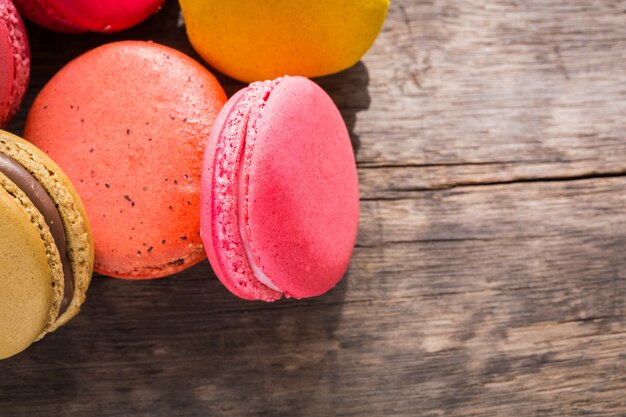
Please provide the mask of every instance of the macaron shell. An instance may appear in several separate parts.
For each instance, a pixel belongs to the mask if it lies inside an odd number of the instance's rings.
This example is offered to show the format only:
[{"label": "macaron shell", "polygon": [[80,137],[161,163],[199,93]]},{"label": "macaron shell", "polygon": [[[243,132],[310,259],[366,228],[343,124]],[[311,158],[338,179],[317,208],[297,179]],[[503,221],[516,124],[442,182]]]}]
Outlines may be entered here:
[{"label": "macaron shell", "polygon": [[146,19],[161,8],[164,0],[103,0],[99,1],[87,0],[16,0],[17,5],[27,18],[44,27],[61,32],[74,33],[88,31],[108,33],[120,31],[135,25]]},{"label": "macaron shell", "polygon": [[260,115],[248,129],[246,152],[250,157],[244,167],[249,178],[245,201],[248,239],[258,266],[286,295],[300,298],[320,295],[337,284],[347,269],[356,238],[359,207],[357,170],[349,136],[340,113],[328,95],[316,84],[302,77],[284,77],[272,91]]},{"label": "macaron shell", "polygon": [[[70,260],[74,283],[74,294],[70,305],[62,315],[58,316],[58,307],[51,312],[50,321],[45,330],[46,333],[54,331],[77,315],[86,298],[86,293],[92,277],[94,264],[94,242],[88,218],[80,198],[70,181],[57,164],[39,149],[23,139],[4,131],[0,131],[0,151],[17,161],[33,175],[46,190],[56,204],[64,224],[67,243],[67,249]],[[62,278],[55,278],[55,289],[58,294],[55,297],[55,304],[59,304],[63,293]]]},{"label": "macaron shell", "polygon": [[250,108],[257,100],[257,92],[247,87],[235,94],[227,103],[216,120],[209,139],[203,165],[201,188],[201,234],[210,263],[216,275],[229,291],[243,299],[254,300],[274,301],[282,297],[282,293],[274,291],[258,282],[248,264],[240,237],[237,208],[238,200],[238,171],[243,155],[244,143]]},{"label": "macaron shell", "polygon": [[96,271],[111,276],[133,279],[154,278],[173,274],[202,260],[205,256],[199,233],[199,183],[204,146],[214,119],[226,100],[223,90],[213,76],[195,61],[176,50],[148,42],[127,41],[104,45],[83,55],[67,65],[46,85],[34,102],[26,122],[25,137],[53,158],[69,176],[81,196],[91,222],[96,246]]},{"label": "macaron shell", "polygon": [[0,359],[4,359],[22,351],[37,339],[43,332],[49,321],[54,296],[52,272],[49,267],[46,249],[37,229],[19,201],[0,185],[0,211],[2,218],[0,225],[0,287],[2,291],[0,298]]},{"label": "macaron shell", "polygon": [[28,84],[30,71],[30,52],[25,29],[22,21],[14,6],[10,0],[0,0],[0,128],[8,123],[20,106]]},{"label": "macaron shell", "polygon": [[87,28],[82,27],[64,17],[46,0],[13,0],[15,4],[19,9],[20,13],[27,19],[45,28],[64,33],[77,33],[86,32]]},{"label": "macaron shell", "polygon": [[334,73],[354,65],[366,52],[373,43],[383,24],[390,0],[351,0],[345,1],[327,0],[307,1],[281,0],[269,1],[247,0],[232,1],[216,0],[180,0],[190,41],[199,54],[211,65],[220,71],[236,79],[248,82],[275,78],[286,74],[313,77]]}]

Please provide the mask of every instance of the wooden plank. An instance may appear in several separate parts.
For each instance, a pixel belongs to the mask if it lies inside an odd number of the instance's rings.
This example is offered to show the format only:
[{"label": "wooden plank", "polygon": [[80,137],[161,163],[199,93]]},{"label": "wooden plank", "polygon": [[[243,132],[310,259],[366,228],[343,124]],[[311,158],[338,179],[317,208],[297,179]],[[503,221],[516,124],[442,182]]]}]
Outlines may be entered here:
[{"label": "wooden plank", "polygon": [[[353,268],[361,290],[350,295],[359,300],[369,294],[404,297],[480,291],[523,291],[513,296],[524,301],[514,315],[552,315],[553,320],[613,315],[623,316],[626,291],[626,258],[623,253],[626,239],[621,227],[626,221],[626,179],[621,177],[562,182],[541,182],[465,187],[450,190],[421,192],[416,198],[362,202],[362,219]],[[394,276],[381,282],[380,277]]]},{"label": "wooden plank", "polygon": [[[345,72],[317,80],[336,101],[351,131],[358,161],[362,202],[359,237],[348,276],[329,294],[315,299],[267,304],[237,300],[220,285],[206,262],[166,280],[131,282],[96,277],[81,316],[16,358],[0,362],[0,415],[132,416],[512,416],[626,416],[626,163],[626,89],[626,4],[620,0],[394,0],[382,34],[363,62]],[[26,102],[10,129],[21,132],[29,104],[48,79],[68,60],[101,43],[124,39],[151,39],[175,47],[197,58],[177,21],[178,6],[170,0],[158,15],[138,27],[114,36],[56,34],[28,25],[33,51],[33,76]],[[218,75],[230,95],[243,85]]]},{"label": "wooden plank", "polygon": [[[28,354],[0,364],[0,404],[15,404],[11,411],[76,415],[94,414],[110,416],[261,415],[289,414],[295,408],[304,415],[372,416],[455,415],[568,415],[592,412],[596,415],[624,415],[626,408],[623,393],[626,388],[626,276],[624,210],[626,178],[609,178],[576,181],[484,186],[424,192],[422,198],[363,201],[363,221],[350,276],[328,296],[303,302],[285,301],[272,305],[236,300],[217,283],[207,263],[168,280],[128,283],[104,278],[96,279],[83,313],[71,325],[32,348]],[[62,404],[54,400],[58,395],[72,399]]]},{"label": "wooden plank", "polygon": [[429,165],[495,163],[481,168],[501,177],[518,177],[521,164],[529,177],[545,176],[554,168],[566,173],[570,166],[574,176],[584,172],[623,172],[626,150],[623,134],[626,127],[626,71],[626,6],[623,1],[578,0],[566,1],[528,0],[524,1],[500,0],[485,2],[473,0],[438,1],[393,1],[385,30],[365,59],[364,75],[371,99],[363,113],[357,113],[358,123],[354,132],[360,139],[358,158],[362,166]]},{"label": "wooden plank", "polygon": [[[493,295],[467,293],[422,300],[379,300],[331,306],[293,305],[288,308],[202,314],[213,302],[209,297],[190,308],[181,307],[189,300],[176,294],[165,308],[146,308],[144,303],[122,304],[105,293],[105,300],[91,304],[74,329],[52,336],[52,340],[34,347],[31,356],[19,358],[16,364],[3,370],[0,402],[15,415],[45,414],[122,416],[131,414],[141,416],[234,415],[248,416],[299,413],[312,416],[467,415],[549,415],[566,416],[590,411],[595,415],[623,415],[626,409],[622,393],[626,387],[625,328],[611,319],[526,323],[497,309],[488,301]],[[50,343],[65,345],[66,359],[51,361]],[[117,306],[116,316],[108,315],[106,303]],[[119,320],[119,315],[134,315],[142,318]],[[90,323],[87,317],[99,315],[99,320]],[[182,293],[188,281],[179,282]],[[215,291],[212,298],[220,298],[219,291]]]}]

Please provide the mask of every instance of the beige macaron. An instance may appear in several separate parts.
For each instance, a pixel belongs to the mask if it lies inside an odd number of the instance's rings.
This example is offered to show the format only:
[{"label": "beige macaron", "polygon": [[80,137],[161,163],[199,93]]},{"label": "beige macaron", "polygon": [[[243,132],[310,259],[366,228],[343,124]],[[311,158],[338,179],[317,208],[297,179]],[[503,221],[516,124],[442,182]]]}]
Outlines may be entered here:
[{"label": "beige macaron", "polygon": [[67,177],[51,159],[35,146],[14,135],[0,130],[0,359],[8,358],[24,350],[34,342],[66,323],[77,314],[85,300],[93,269],[94,255],[93,239],[85,211],[78,195]]}]

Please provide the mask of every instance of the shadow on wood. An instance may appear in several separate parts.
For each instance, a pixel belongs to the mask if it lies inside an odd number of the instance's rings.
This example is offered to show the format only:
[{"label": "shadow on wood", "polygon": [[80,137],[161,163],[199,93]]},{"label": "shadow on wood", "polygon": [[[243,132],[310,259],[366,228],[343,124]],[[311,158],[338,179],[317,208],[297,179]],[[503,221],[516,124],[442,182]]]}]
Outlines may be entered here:
[{"label": "shadow on wood", "polygon": [[315,79],[315,80],[331,97],[340,110],[349,131],[354,152],[356,157],[360,146],[360,138],[354,131],[357,119],[357,113],[367,110],[370,106],[371,100],[368,89],[369,81],[369,74],[367,68],[363,62],[359,61],[357,64],[345,71],[332,75]]},{"label": "shadow on wood", "polygon": [[242,403],[261,410],[273,409],[276,404],[288,405],[290,400],[282,397],[298,386],[298,407],[320,409],[320,403],[307,404],[307,399],[320,398],[320,389],[330,390],[330,384],[321,384],[340,365],[336,361],[339,348],[334,332],[340,324],[347,281],[343,281],[327,295],[311,300],[284,300],[271,304],[240,300],[222,288],[206,261],[171,278],[148,281],[124,281],[99,276],[95,277],[82,313],[69,325],[12,359],[0,362],[0,408],[10,416],[26,412],[37,414],[46,410],[59,414],[73,411],[77,415],[97,414],[103,402],[127,413],[156,416],[178,415],[182,412],[211,412],[219,403]]}]

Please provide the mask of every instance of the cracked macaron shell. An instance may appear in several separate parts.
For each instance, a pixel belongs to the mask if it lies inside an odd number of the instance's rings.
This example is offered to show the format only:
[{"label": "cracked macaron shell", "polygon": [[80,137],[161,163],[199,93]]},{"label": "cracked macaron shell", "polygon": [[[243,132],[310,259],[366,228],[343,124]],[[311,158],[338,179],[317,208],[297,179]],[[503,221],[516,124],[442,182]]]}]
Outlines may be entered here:
[{"label": "cracked macaron shell", "polygon": [[9,0],[0,0],[0,128],[6,125],[18,110],[28,85],[30,70],[30,51],[26,32],[22,21],[13,3]]},{"label": "cracked macaron shell", "polygon": [[159,10],[165,0],[106,0],[102,1],[86,0],[15,0],[15,3],[26,18],[48,29],[66,33],[95,32],[111,33],[126,29],[141,22]]},{"label": "cracked macaron shell", "polygon": [[38,95],[27,118],[25,137],[54,158],[72,180],[82,198],[90,218],[94,234],[97,272],[118,278],[143,279],[166,276],[187,268],[204,259],[205,255],[199,232],[199,199],[200,173],[205,144],[214,119],[226,100],[223,90],[215,78],[202,66],[187,56],[171,48],[148,42],[124,41],[101,46],[77,58],[56,74]]},{"label": "cracked macaron shell", "polygon": [[[301,77],[284,77],[271,82],[256,83],[232,97],[219,116],[210,137],[204,164],[202,184],[202,234],[209,259],[218,277],[230,291],[242,298],[272,301],[281,297],[281,292],[290,297],[303,298],[322,294],[336,285],[347,269],[356,237],[358,221],[358,182],[354,157],[347,130],[338,110],[328,95],[312,81]],[[256,264],[282,292],[272,290],[256,278],[246,257],[242,238],[248,243]],[[239,228],[240,216],[244,217],[244,231]]]}]

